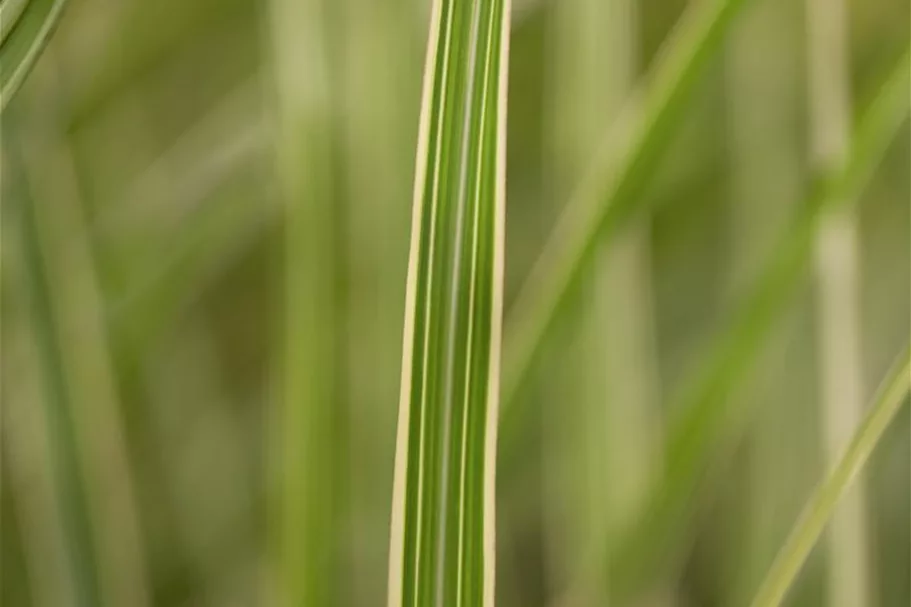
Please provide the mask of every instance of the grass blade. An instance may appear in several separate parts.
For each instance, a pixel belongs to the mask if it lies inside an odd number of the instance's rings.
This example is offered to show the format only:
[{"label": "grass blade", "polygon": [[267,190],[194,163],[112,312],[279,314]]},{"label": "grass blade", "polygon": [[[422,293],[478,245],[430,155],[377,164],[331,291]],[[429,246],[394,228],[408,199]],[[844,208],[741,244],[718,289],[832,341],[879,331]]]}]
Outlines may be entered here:
[{"label": "grass blade", "polygon": [[[841,207],[823,218],[815,253],[817,287],[819,374],[822,395],[821,428],[825,448],[824,461],[834,463],[847,444],[863,413],[863,393],[860,312],[860,254],[858,226],[851,207]],[[811,160],[823,173],[839,168],[849,147],[850,91],[849,75],[848,8],[844,0],[808,0],[806,4],[809,84]],[[868,557],[868,519],[863,486],[857,486],[846,494],[832,520],[828,558],[828,589],[832,607],[848,607],[871,604],[871,570]]]},{"label": "grass blade", "polygon": [[2,26],[2,45],[0,51],[0,110],[2,111],[13,97],[44,48],[59,21],[67,0],[25,0],[24,4],[7,0],[1,7],[0,19],[10,19],[10,24]]},{"label": "grass blade", "polygon": [[505,106],[507,79],[509,0],[436,0],[433,7],[425,73],[413,206],[411,248],[408,272],[391,534],[388,606],[493,606],[494,597],[494,489],[503,267],[505,183]]},{"label": "grass blade", "polygon": [[8,35],[17,23],[27,5],[30,0],[4,0],[0,2],[0,44],[5,41]]},{"label": "grass blade", "polygon": [[[41,393],[50,385],[42,385],[41,371],[43,335],[35,330],[35,313],[43,310],[36,287],[36,277],[26,275],[27,265],[31,260],[22,237],[25,232],[17,192],[11,187],[3,192],[13,204],[5,207],[2,241],[2,289],[3,355],[0,359],[0,397],[3,403],[0,427],[0,442],[2,446],[2,463],[13,511],[5,511],[4,527],[12,517],[17,519],[21,534],[28,592],[35,607],[53,607],[76,604],[76,576],[83,565],[68,557],[67,541],[76,529],[75,521],[64,516],[73,512],[64,480],[72,464],[67,461],[72,454],[54,430],[56,408],[51,405],[50,392]],[[3,174],[10,170],[10,152],[4,149]]]},{"label": "grass blade", "polygon": [[503,402],[504,406],[504,440],[508,443],[512,433],[513,401],[536,352],[564,301],[593,257],[600,243],[617,232],[618,228],[634,213],[641,202],[641,195],[671,138],[687,98],[704,66],[713,55],[733,18],[745,4],[747,0],[704,0],[685,14],[658,59],[643,99],[632,105],[617,123],[624,131],[610,129],[594,163],[567,204],[567,208],[509,313],[504,342]]},{"label": "grass blade", "polygon": [[752,363],[775,321],[779,317],[810,258],[823,214],[855,199],[908,114],[909,63],[911,56],[906,52],[861,120],[855,133],[852,151],[844,166],[825,180],[805,206],[798,220],[775,248],[774,253],[762,267],[759,280],[750,295],[736,311],[727,331],[713,347],[702,371],[671,409],[678,416],[671,421],[666,447],[666,464],[663,482],[657,486],[638,524],[632,529],[610,561],[613,579],[623,580],[627,587],[616,589],[621,595],[631,592],[641,580],[642,572],[673,544],[675,534],[690,507],[690,499],[708,463],[726,438],[735,433],[747,411],[732,409],[731,395]]},{"label": "grass blade", "polygon": [[[43,263],[40,242],[33,210],[34,200],[29,196],[23,195],[20,201],[21,211],[20,225],[24,264],[28,275],[28,303],[32,310],[30,316],[36,357],[40,366],[41,397],[49,442],[53,446],[50,460],[54,484],[54,497],[58,500],[73,585],[73,594],[80,605],[103,605],[91,530],[91,516],[87,502],[87,491],[80,450],[73,421],[72,405],[67,390],[63,358],[60,352],[54,318],[48,273]],[[8,159],[14,152],[6,152]]]},{"label": "grass blade", "polygon": [[863,422],[856,431],[848,446],[825,480],[812,495],[805,510],[772,566],[752,603],[752,607],[775,607],[780,605],[787,591],[842,498],[848,491],[887,428],[907,399],[911,383],[911,353],[906,350],[884,384]]}]

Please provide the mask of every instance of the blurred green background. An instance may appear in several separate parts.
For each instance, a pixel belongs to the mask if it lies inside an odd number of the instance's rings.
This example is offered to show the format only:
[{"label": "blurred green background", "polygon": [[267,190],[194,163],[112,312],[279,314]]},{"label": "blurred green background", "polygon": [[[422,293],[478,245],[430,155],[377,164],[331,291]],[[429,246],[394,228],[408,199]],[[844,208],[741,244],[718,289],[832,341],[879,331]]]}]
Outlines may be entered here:
[{"label": "blurred green background", "polygon": [[[274,165],[278,141],[269,2],[253,0],[71,0],[55,35],[19,94],[3,113],[0,428],[0,602],[6,606],[89,605],[100,587],[110,606],[238,606],[275,604],[270,501],[284,317],[283,191]],[[498,473],[498,605],[557,605],[586,553],[592,520],[623,530],[657,457],[672,398],[683,387],[813,185],[806,10],[800,1],[755,0],[740,14],[688,103],[684,119],[645,195],[653,205],[621,237],[619,269],[597,264],[585,288],[604,292],[609,321],[593,347],[582,292],[562,312],[517,400],[518,438]],[[340,606],[383,605],[411,196],[429,0],[336,0],[324,2],[319,24],[327,57],[295,56],[285,60],[326,70],[332,105],[324,126],[332,176],[325,202],[333,211],[336,303],[337,430],[331,454],[339,522],[333,550]],[[819,290],[810,267],[736,398],[755,401],[746,430],[731,433],[675,533],[681,539],[649,569],[645,605],[716,606],[745,602],[826,466],[820,388]],[[513,0],[508,122],[506,315],[591,155],[579,133],[604,133],[614,110],[585,100],[586,68],[574,75],[557,48],[567,37],[557,0]],[[906,121],[857,205],[861,395],[866,403],[911,333],[911,139]],[[868,533],[861,556],[870,575],[869,606],[906,607],[911,599],[911,418],[906,405],[861,477]],[[871,99],[911,39],[911,9],[905,0],[853,0],[848,3],[848,68],[852,116]],[[631,1],[635,17],[603,33],[607,44],[624,35],[628,82],[615,93],[624,99],[643,77],[687,3],[683,0]],[[611,400],[604,459],[588,457],[586,401],[580,366],[603,367]],[[797,606],[838,605],[829,587],[825,539],[814,552],[787,604]],[[590,487],[606,484],[627,495],[626,514],[603,513]]]}]

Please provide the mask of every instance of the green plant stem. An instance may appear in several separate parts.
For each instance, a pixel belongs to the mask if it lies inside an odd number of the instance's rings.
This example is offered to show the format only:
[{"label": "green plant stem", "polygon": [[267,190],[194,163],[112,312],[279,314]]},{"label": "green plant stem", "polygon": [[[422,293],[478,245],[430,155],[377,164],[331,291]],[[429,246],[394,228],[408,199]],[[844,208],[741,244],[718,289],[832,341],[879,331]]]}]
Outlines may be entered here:
[{"label": "green plant stem", "polygon": [[[0,48],[0,63],[4,67],[0,72],[0,113],[4,110],[19,89],[49,40],[63,13],[68,0],[27,0],[24,7],[17,5],[11,5],[14,12],[9,16],[14,17],[8,31],[4,25],[2,41]],[[4,10],[3,17],[8,16]]]},{"label": "green plant stem", "polygon": [[787,541],[780,551],[751,605],[755,607],[776,607],[781,603],[814,545],[832,516],[838,504],[857,477],[882,436],[904,403],[911,387],[911,357],[907,348],[888,377],[863,422],[856,431],[848,446],[827,477],[810,498],[804,512],[796,524]]},{"label": "green plant stem", "polygon": [[30,0],[2,0],[0,3],[0,44],[5,41],[8,35],[12,30],[22,15],[26,6]]},{"label": "green plant stem", "polygon": [[[860,309],[860,259],[859,230],[852,208],[847,206],[828,214],[823,220],[815,253],[817,290],[819,375],[821,394],[821,433],[824,445],[823,462],[834,462],[848,442],[863,413],[863,395]],[[807,0],[809,133],[812,161],[817,169],[826,172],[839,168],[849,148],[850,85],[849,74],[848,8],[845,0]],[[871,604],[871,570],[868,554],[868,519],[864,488],[859,485],[846,494],[833,517],[827,556],[829,601],[832,607],[849,607]]]},{"label": "green plant stem", "polygon": [[[860,253],[858,226],[852,209],[844,208],[830,214],[823,220],[816,252],[816,267],[818,323],[819,380],[822,394],[821,423],[825,463],[834,462],[847,443],[863,412],[863,394],[860,312]],[[843,0],[807,0],[807,26],[811,160],[823,173],[841,165],[848,148],[850,101],[847,6]],[[846,495],[833,516],[827,557],[829,600],[833,607],[850,607],[870,604],[871,569],[868,554],[868,517],[863,486],[858,485]]]},{"label": "green plant stem", "polygon": [[[77,605],[74,563],[68,557],[64,509],[66,503],[57,487],[62,470],[55,458],[62,446],[55,443],[57,436],[47,430],[53,427],[48,418],[48,410],[41,398],[36,337],[30,327],[24,292],[19,295],[6,293],[3,302],[4,355],[2,360],[3,406],[0,439],[3,447],[2,464],[10,494],[9,499],[21,536],[28,591],[35,607],[57,607],[61,605]],[[10,271],[10,257],[20,257],[4,243],[4,274]],[[20,286],[19,276],[11,285]],[[3,517],[11,517],[10,511],[4,511]],[[4,518],[4,525],[11,524],[8,518]]]}]

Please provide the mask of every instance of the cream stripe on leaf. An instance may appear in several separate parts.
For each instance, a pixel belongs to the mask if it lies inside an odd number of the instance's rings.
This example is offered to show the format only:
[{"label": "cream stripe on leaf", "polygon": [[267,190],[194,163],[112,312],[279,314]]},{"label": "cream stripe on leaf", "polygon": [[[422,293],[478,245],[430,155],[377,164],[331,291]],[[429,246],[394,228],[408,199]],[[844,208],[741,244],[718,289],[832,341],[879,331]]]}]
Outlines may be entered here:
[{"label": "cream stripe on leaf", "polygon": [[504,139],[509,0],[436,0],[433,8],[426,66],[418,150],[407,289],[391,537],[388,599],[390,606],[493,605],[494,586],[494,487],[503,265],[504,175]]}]

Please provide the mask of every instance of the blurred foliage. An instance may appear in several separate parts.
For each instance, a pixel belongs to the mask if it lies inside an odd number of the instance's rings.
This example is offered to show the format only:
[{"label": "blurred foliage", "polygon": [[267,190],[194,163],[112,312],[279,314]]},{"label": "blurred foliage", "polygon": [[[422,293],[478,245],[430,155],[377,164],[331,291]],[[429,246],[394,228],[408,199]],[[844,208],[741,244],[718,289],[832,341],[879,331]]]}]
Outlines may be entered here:
[{"label": "blurred foliage", "polygon": [[[124,605],[90,595],[109,576],[141,576],[151,606],[271,605],[275,563],[269,546],[270,426],[278,401],[285,273],[283,195],[274,150],[283,133],[274,111],[275,81],[266,3],[250,0],[70,0],[52,39],[3,115],[0,315],[2,342],[0,437],[0,605]],[[339,407],[345,436],[333,457],[345,501],[334,584],[343,590],[340,605],[377,605],[384,601],[411,185],[429,1],[334,0],[319,22],[334,66],[330,76],[339,95],[329,115],[339,250],[336,264]],[[752,280],[738,278],[748,236],[764,254],[774,246],[816,181],[808,163],[805,39],[802,8],[770,0],[754,0],[727,35],[730,43],[763,2],[785,11],[780,27],[740,40],[758,60],[732,77],[731,48],[723,47],[700,78],[674,140],[642,196],[653,211],[637,225],[648,241],[648,282],[654,294],[657,418],[664,427],[681,387],[687,385]],[[736,397],[752,399],[761,416],[719,450],[676,533],[681,539],[648,574],[648,605],[734,605],[737,583],[751,584],[778,545],[823,470],[819,439],[818,358],[812,276],[806,271],[766,354]],[[509,94],[506,315],[565,203],[551,188],[551,25],[557,0],[514,1]],[[525,419],[518,453],[498,474],[498,605],[551,605],[564,591],[549,565],[544,479],[551,419],[572,402],[549,362],[573,356],[572,323],[557,322],[521,391]],[[911,333],[911,140],[907,120],[858,200],[864,397],[869,398]],[[911,602],[911,422],[907,405],[875,451],[862,482],[868,491],[875,605],[905,607]],[[865,108],[911,40],[911,6],[900,0],[855,0],[849,4],[851,105]],[[792,165],[767,180],[790,179],[788,200],[738,199],[735,183],[744,153],[734,151],[733,121],[742,119],[743,89],[762,78],[775,98],[753,99],[747,112],[776,111]],[[638,1],[637,74],[649,73],[660,46],[688,4],[685,0]],[[788,605],[826,605],[825,541],[813,552]],[[120,542],[104,543],[116,522],[99,514],[110,506],[119,526],[135,514],[134,565]],[[101,477],[92,507],[79,506],[80,476]],[[757,516],[773,520],[761,547],[747,539]]]}]

